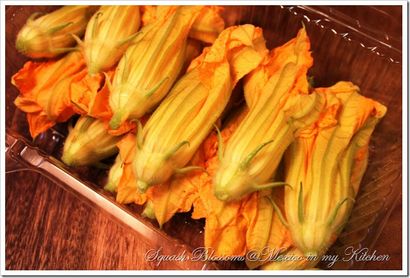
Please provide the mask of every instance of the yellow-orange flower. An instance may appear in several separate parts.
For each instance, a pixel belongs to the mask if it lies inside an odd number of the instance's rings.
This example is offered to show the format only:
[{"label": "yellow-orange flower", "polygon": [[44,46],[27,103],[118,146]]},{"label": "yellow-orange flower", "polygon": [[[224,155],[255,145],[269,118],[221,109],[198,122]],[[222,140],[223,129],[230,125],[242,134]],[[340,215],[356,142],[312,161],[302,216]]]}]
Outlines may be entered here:
[{"label": "yellow-orange flower", "polygon": [[27,117],[30,128],[30,132],[33,138],[53,125],[57,122],[63,122],[69,119],[74,113],[70,98],[70,89],[72,84],[82,80],[87,74],[84,60],[79,52],[73,52],[68,54],[60,60],[39,63],[30,61],[25,64],[23,68],[12,77],[12,84],[19,88],[20,94],[15,100],[15,104],[18,108],[27,113]]}]

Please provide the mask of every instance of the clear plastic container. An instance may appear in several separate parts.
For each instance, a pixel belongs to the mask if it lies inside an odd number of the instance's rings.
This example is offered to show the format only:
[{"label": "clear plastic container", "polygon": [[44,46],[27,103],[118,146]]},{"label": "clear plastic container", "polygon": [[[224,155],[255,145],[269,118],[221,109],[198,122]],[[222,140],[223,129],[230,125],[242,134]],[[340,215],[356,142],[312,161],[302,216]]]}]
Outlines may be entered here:
[{"label": "clear plastic container", "polygon": [[[227,25],[250,23],[262,27],[269,49],[278,46],[295,36],[303,21],[311,40],[314,65],[310,72],[314,77],[315,86],[329,86],[338,81],[345,80],[351,81],[360,86],[362,94],[375,99],[389,107],[385,117],[377,127],[372,138],[369,165],[362,182],[360,191],[349,222],[329,253],[335,254],[342,252],[348,246],[371,248],[375,243],[396,202],[401,198],[402,172],[402,94],[401,7],[381,7],[359,6],[355,7],[291,6],[226,6],[224,13]],[[49,178],[58,185],[106,212],[115,219],[124,223],[134,230],[153,248],[163,247],[163,254],[180,254],[185,250],[188,254],[195,248],[203,245],[203,222],[191,220],[188,214],[177,214],[161,230],[156,223],[141,216],[142,207],[134,205],[121,205],[115,202],[114,196],[101,189],[108,172],[87,168],[73,169],[69,168],[59,161],[64,140],[67,132],[65,124],[60,124],[40,135],[33,141],[29,134],[25,114],[14,107],[13,101],[19,92],[10,84],[11,77],[28,59],[17,53],[14,47],[15,38],[18,31],[32,12],[53,10],[54,6],[6,6],[6,13],[6,147],[6,171],[17,171],[23,168],[37,172]],[[167,269],[245,269],[245,264],[236,262],[183,262],[174,261],[166,265]],[[364,264],[352,262],[337,262],[332,269],[362,269]]]}]

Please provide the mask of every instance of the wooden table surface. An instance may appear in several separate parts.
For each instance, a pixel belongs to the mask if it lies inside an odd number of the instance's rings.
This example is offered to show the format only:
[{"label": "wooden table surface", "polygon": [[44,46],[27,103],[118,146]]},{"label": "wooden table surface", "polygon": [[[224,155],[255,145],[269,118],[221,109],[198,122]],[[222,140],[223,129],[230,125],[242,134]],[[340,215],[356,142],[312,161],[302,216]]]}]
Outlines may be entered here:
[{"label": "wooden table surface", "polygon": [[[99,209],[89,205],[38,174],[26,171],[6,174],[6,269],[13,270],[77,270],[88,269],[100,270],[157,269],[156,265],[143,259],[146,251],[151,248],[147,244],[140,240],[134,232],[113,220]],[[402,218],[400,201],[393,211],[374,249],[380,254],[386,254],[390,255],[390,260],[385,262],[372,262],[365,265],[365,269],[401,269],[401,253]],[[6,9],[7,17],[12,16],[12,11]],[[19,68],[21,64],[11,66]]]}]

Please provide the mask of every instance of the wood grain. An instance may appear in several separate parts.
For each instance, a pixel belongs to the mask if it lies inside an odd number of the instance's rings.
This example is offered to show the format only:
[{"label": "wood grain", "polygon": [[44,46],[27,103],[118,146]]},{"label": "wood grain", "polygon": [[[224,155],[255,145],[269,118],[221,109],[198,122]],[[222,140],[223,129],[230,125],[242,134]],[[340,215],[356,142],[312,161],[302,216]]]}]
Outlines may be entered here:
[{"label": "wood grain", "polygon": [[38,174],[26,172],[7,174],[6,201],[6,269],[35,270],[47,269],[58,270],[77,270],[88,269],[102,270],[153,269],[157,267],[151,263],[143,260],[145,252],[150,248],[144,242],[140,241],[135,233],[123,226],[113,221],[97,208],[93,208]]}]

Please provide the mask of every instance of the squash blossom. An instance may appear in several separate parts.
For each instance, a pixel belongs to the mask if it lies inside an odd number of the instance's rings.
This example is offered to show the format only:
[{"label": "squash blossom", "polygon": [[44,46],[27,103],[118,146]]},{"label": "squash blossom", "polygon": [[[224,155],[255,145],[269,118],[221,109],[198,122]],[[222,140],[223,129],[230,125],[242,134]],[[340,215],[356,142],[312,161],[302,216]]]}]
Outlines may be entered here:
[{"label": "squash blossom", "polygon": [[200,165],[205,167],[207,173],[203,172],[193,172],[197,174],[191,178],[191,182],[197,189],[197,193],[198,197],[193,202],[194,209],[192,215],[193,219],[205,218],[205,231],[204,246],[212,255],[219,256],[241,256],[245,255],[247,248],[247,232],[254,223],[257,213],[258,197],[256,192],[241,200],[226,203],[219,200],[213,195],[212,178],[219,164],[218,155],[218,135],[225,142],[229,141],[232,134],[246,115],[247,111],[246,108],[238,111],[228,119],[221,132],[216,133],[212,132],[201,145],[198,151],[204,159],[205,163]]},{"label": "squash blossom", "polygon": [[[136,179],[132,171],[131,163],[135,153],[136,138],[134,133],[128,133],[118,143],[119,153],[114,164],[110,169],[107,183],[104,189],[112,192],[117,191],[117,201],[121,203],[134,203],[141,205],[147,202],[147,213],[150,218],[156,218],[160,226],[170,220],[175,213],[182,212],[186,212],[190,210],[194,201],[198,197],[197,188],[194,184],[194,178],[199,172],[194,172],[178,177],[176,177],[164,184],[159,184],[152,187],[144,194],[139,193],[136,184]],[[204,163],[202,156],[198,152],[190,162],[196,165],[200,163]]]},{"label": "squash blossom", "polygon": [[62,160],[66,165],[73,166],[98,165],[99,161],[109,157],[117,153],[118,149],[116,145],[120,140],[121,136],[113,136],[108,133],[103,122],[97,119],[86,116],[82,116],[78,120],[73,128],[70,128],[69,133],[65,142],[63,151]]},{"label": "squash blossom", "polygon": [[[224,20],[221,15],[223,11],[223,7],[217,6],[205,6],[201,11],[199,15],[195,20],[191,29],[189,33],[189,38],[197,40],[207,44],[212,44],[216,39],[220,33],[224,30],[225,26]],[[142,6],[142,22],[144,26],[156,20],[160,13],[161,12],[157,10],[159,6]]]},{"label": "squash blossom", "polygon": [[123,204],[134,203],[141,205],[145,204],[147,200],[147,195],[139,193],[136,186],[136,179],[134,174],[132,170],[132,161],[134,157],[135,153],[136,141],[135,135],[131,132],[126,135],[118,142],[117,146],[119,149],[119,153],[117,157],[118,160],[121,161],[121,167],[117,164],[118,168],[110,171],[119,171],[116,173],[112,173],[112,176],[116,176],[121,174],[118,184],[116,179],[110,179],[106,185],[107,189],[113,188],[117,193],[116,197],[116,201]]},{"label": "squash blossom", "polygon": [[183,66],[186,55],[187,40],[189,31],[195,19],[199,14],[202,6],[162,6],[157,9],[161,11],[159,18],[141,29],[140,34],[132,45],[127,50],[119,62],[112,85],[110,99],[110,106],[113,112],[113,116],[110,122],[110,127],[114,129],[118,128],[120,124],[129,119],[138,119],[154,108],[163,98],[168,92],[179,75]]},{"label": "squash blossom", "polygon": [[[108,129],[108,122],[112,114],[108,103],[109,93],[107,79],[112,75],[111,71],[105,74],[88,75],[86,65],[82,55],[78,52],[71,52],[57,60],[53,60],[45,62],[36,62],[28,61],[12,78],[11,83],[18,88],[20,93],[14,102],[17,107],[26,113],[31,135],[34,139],[40,133],[45,131],[56,123],[66,121],[75,114],[87,115],[104,121]],[[134,127],[132,123],[125,123],[118,130],[108,130],[112,135],[120,135],[127,132]]]},{"label": "squash blossom", "polygon": [[[160,226],[169,221],[176,213],[188,212],[192,209],[193,204],[199,197],[197,185],[196,186],[197,178],[203,173],[198,171],[194,171],[183,175],[175,176],[163,184],[157,184],[148,189],[146,194],[151,202],[151,206],[154,212],[155,218]],[[200,148],[189,163],[189,165],[199,165],[204,167],[206,162],[202,151]],[[134,190],[138,190],[135,186]]]},{"label": "squash blossom", "polygon": [[185,55],[183,69],[182,67],[182,72],[186,72],[192,61],[202,53],[203,48],[202,44],[198,41],[193,39],[188,39],[186,49]]},{"label": "squash blossom", "polygon": [[341,231],[347,221],[363,175],[367,164],[369,140],[376,125],[386,112],[386,107],[377,102],[360,95],[359,88],[348,82],[339,82],[332,87],[315,89],[315,93],[319,95],[326,100],[326,105],[317,121],[300,132],[286,154],[286,182],[293,187],[285,189],[285,209],[287,221],[295,246],[306,255],[319,255],[325,253]]},{"label": "squash blossom", "polygon": [[152,201],[151,200],[147,200],[147,202],[145,204],[143,212],[140,214],[143,216],[153,220],[156,219],[154,208],[154,205]]},{"label": "squash blossom", "polygon": [[[131,162],[135,152],[135,145],[136,141],[135,139],[135,135],[133,131],[131,131],[123,136],[117,144],[119,151],[114,163],[110,169],[107,182],[104,189],[111,192],[118,191],[118,187],[124,172],[124,168],[128,167]],[[134,191],[137,191],[135,186],[133,186]],[[110,130],[107,131],[110,133]]]},{"label": "squash blossom", "polygon": [[255,217],[252,217],[246,233],[246,239],[247,253],[245,261],[249,269],[254,269],[268,261],[273,255],[282,253],[288,250],[292,244],[290,233],[286,226],[282,222],[281,215],[275,211],[275,205],[279,208],[283,208],[283,195],[284,191],[282,187],[279,188],[267,189],[257,192],[257,211]]},{"label": "squash blossom", "polygon": [[137,36],[140,25],[140,14],[138,6],[102,6],[94,15],[90,20],[87,26],[83,43],[76,35],[75,37],[79,44],[84,55],[88,68],[89,74],[93,74],[108,70],[114,66],[120,59],[132,41]]},{"label": "squash blossom", "polygon": [[108,78],[113,75],[113,70],[105,74],[100,74],[91,76],[86,74],[83,79],[79,82],[72,84],[70,92],[70,100],[72,104],[74,110],[76,114],[87,115],[91,117],[100,119],[109,120],[111,113],[108,102],[109,93],[108,84]]},{"label": "squash blossom", "polygon": [[32,14],[17,35],[16,44],[17,50],[23,54],[32,58],[51,58],[68,51],[72,50],[76,42],[72,35],[81,36],[84,34],[88,21],[96,10],[96,6],[66,6],[49,13],[41,16],[37,13]]},{"label": "squash blossom", "polygon": [[98,76],[84,80],[84,78],[87,74],[84,60],[81,54],[77,52],[72,52],[57,60],[42,62],[36,62],[28,61],[12,78],[11,83],[19,89],[19,95],[14,102],[17,107],[26,113],[32,137],[35,138],[39,133],[43,132],[52,126],[57,122],[65,122],[75,113],[70,96],[73,84],[80,82],[85,84],[81,89],[85,93],[90,90],[98,90],[100,84],[100,80]]},{"label": "squash blossom", "polygon": [[262,30],[251,25],[242,25],[228,28],[222,32],[211,48],[205,49],[200,57],[193,61],[188,71],[173,88],[170,93],[155,111],[137,137],[138,145],[134,162],[134,171],[138,179],[138,188],[143,192],[152,185],[166,182],[175,173],[183,173],[193,168],[183,168],[191,159],[200,145],[212,128],[214,124],[224,110],[230,98],[232,90],[239,79],[259,65],[266,53],[265,42],[262,35]]},{"label": "squash blossom", "polygon": [[[197,172],[193,172],[179,177],[175,177],[163,184],[158,184],[150,188],[147,192],[148,197],[152,204],[155,217],[160,227],[171,219],[176,213],[187,212],[191,210],[193,203],[198,196],[197,188],[194,183]],[[137,190],[139,189],[133,188]]]},{"label": "squash blossom", "polygon": [[109,106],[109,83],[112,78],[114,71],[110,71],[93,75],[85,75],[83,79],[72,84],[70,88],[70,98],[73,110],[78,114],[82,115],[86,115],[103,121],[109,134],[117,136],[122,135],[136,128],[135,123],[129,121],[125,122],[117,129],[113,130],[109,128],[109,120],[111,119],[112,113],[111,109]]},{"label": "squash blossom", "polygon": [[118,185],[120,181],[121,177],[123,173],[123,163],[124,163],[121,157],[122,156],[118,154],[113,165],[111,167],[109,171],[108,177],[108,181],[104,187],[105,190],[112,192],[116,191]]},{"label": "squash blossom", "polygon": [[216,40],[218,36],[225,28],[225,24],[224,20],[221,15],[223,11],[223,7],[217,6],[207,6],[201,10],[201,13],[194,23],[189,34],[189,38],[195,39],[208,44],[212,44]]},{"label": "squash blossom", "polygon": [[221,162],[214,179],[214,189],[216,197],[224,201],[239,199],[248,193],[280,185],[271,180],[282,157],[284,152],[294,139],[298,129],[313,122],[317,117],[322,104],[316,94],[309,94],[307,75],[307,71],[313,62],[309,49],[310,43],[304,28],[302,28],[295,39],[272,51],[265,61],[245,79],[245,97],[250,110],[247,116],[235,132],[226,147],[221,146],[220,157]]}]

